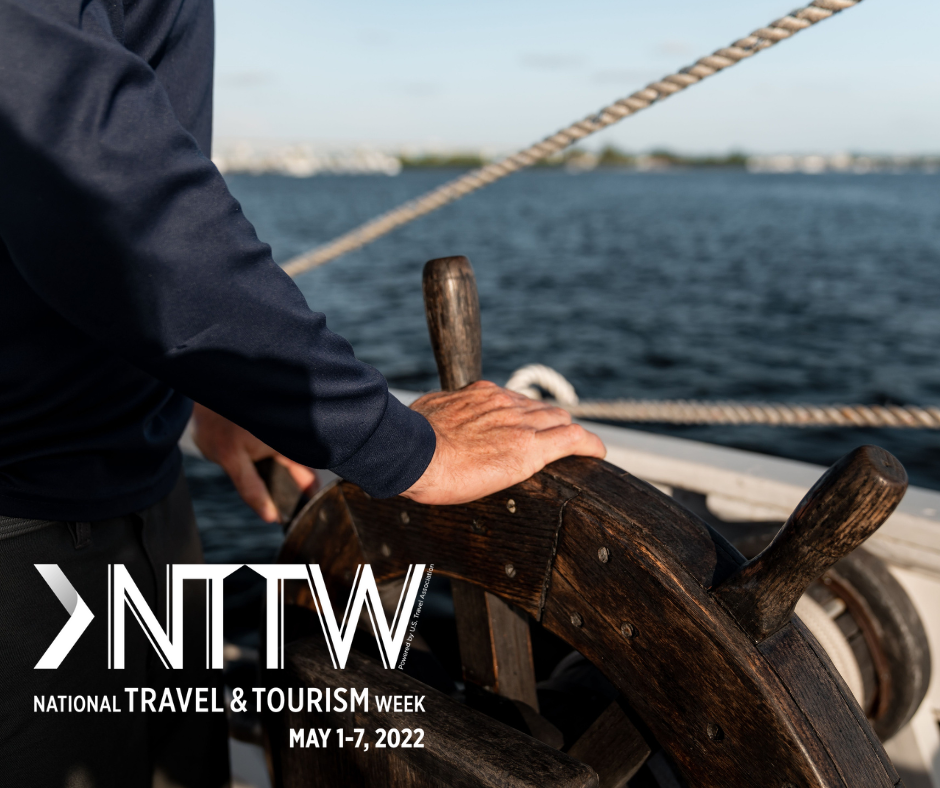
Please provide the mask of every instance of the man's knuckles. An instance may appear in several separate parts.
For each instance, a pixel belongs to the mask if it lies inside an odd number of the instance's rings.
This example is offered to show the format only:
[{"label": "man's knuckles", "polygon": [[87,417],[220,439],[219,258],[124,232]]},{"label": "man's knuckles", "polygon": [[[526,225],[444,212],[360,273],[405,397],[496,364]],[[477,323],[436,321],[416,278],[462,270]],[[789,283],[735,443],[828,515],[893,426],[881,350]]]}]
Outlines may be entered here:
[{"label": "man's knuckles", "polygon": [[489,380],[478,380],[461,389],[464,391],[484,391],[496,389],[500,389],[501,387]]}]

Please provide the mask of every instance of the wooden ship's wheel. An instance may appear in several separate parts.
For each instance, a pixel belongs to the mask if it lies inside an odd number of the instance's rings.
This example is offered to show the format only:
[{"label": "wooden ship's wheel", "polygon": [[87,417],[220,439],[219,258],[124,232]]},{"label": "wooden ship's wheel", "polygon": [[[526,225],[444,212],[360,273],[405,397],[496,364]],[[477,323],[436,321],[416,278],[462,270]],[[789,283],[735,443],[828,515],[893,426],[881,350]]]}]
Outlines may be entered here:
[{"label": "wooden ship's wheel", "polygon": [[[657,784],[731,788],[890,788],[901,782],[860,708],[821,647],[792,610],[807,587],[878,528],[898,504],[908,484],[903,466],[887,452],[871,446],[857,449],[826,471],[767,548],[749,561],[704,522],[658,490],[606,462],[577,457],[562,460],[505,492],[461,506],[424,506],[402,498],[375,500],[350,482],[335,483],[312,499],[291,523],[279,561],[318,563],[334,600],[344,599],[360,564],[370,564],[379,583],[400,580],[412,564],[427,563],[451,581],[466,692],[512,704],[529,723],[525,734],[354,652],[344,671],[334,670],[319,632],[288,645],[286,663],[290,681],[302,687],[369,687],[373,694],[426,695],[424,715],[393,711],[289,712],[267,717],[266,730],[277,782],[284,786],[414,787],[473,786],[625,786],[660,747],[679,772],[657,778]],[[528,619],[533,619],[589,660],[620,694],[564,752],[539,740],[539,708]],[[425,268],[424,290],[431,337],[444,389],[468,385],[482,375],[477,291],[468,260],[458,257],[431,261]],[[373,747],[296,748],[288,745],[289,728],[362,728]],[[374,748],[376,729],[424,728],[424,748]],[[295,604],[313,606],[311,595],[301,590],[288,594]],[[269,681],[284,687],[284,675],[276,672]]]}]

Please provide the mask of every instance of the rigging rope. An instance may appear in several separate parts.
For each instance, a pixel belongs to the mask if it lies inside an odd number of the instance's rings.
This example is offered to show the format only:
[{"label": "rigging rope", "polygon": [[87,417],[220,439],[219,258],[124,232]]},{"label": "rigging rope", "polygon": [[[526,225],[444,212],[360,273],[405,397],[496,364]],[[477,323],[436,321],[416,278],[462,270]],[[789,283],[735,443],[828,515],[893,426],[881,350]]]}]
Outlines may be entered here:
[{"label": "rigging rope", "polygon": [[940,408],[908,406],[826,405],[763,403],[634,400],[584,401],[576,406],[563,406],[575,417],[609,421],[687,424],[762,425],[804,427],[874,427],[940,429]]},{"label": "rigging rope", "polygon": [[815,0],[811,4],[775,21],[726,47],[700,59],[695,63],[603,108],[598,112],[576,122],[541,141],[502,160],[472,171],[371,220],[323,245],[290,260],[283,268],[293,277],[322,265],[346,253],[366,245],[397,228],[523,168],[530,166],[559,152],[582,139],[642,110],[747,58],[841,11],[859,4],[862,0]]},{"label": "rigging rope", "polygon": [[707,402],[680,400],[645,400],[627,399],[582,401],[578,398],[573,387],[560,373],[546,366],[533,364],[521,368],[514,373],[506,384],[507,388],[535,399],[541,399],[541,391],[547,392],[555,402],[576,417],[597,420],[627,422],[651,422],[693,425],[759,425],[805,427],[874,427],[940,429],[940,408],[908,406],[826,405],[771,403]]}]

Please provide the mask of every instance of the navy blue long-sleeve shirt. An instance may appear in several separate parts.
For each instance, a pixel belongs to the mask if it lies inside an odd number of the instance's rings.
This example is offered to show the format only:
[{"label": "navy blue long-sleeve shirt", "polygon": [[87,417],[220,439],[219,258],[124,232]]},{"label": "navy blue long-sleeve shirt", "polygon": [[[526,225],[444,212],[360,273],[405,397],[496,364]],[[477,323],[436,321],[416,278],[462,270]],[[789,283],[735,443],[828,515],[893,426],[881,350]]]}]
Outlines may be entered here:
[{"label": "navy blue long-sleeve shirt", "polygon": [[330,468],[379,497],[400,493],[420,477],[434,453],[435,438],[429,422],[391,397],[381,374],[356,359],[347,341],[327,329],[324,315],[311,311],[298,289],[273,260],[210,160],[213,20],[210,0],[0,0],[0,515],[65,520],[95,520],[137,511],[168,493],[181,466],[177,443],[195,400],[233,420],[288,457],[310,466]]}]

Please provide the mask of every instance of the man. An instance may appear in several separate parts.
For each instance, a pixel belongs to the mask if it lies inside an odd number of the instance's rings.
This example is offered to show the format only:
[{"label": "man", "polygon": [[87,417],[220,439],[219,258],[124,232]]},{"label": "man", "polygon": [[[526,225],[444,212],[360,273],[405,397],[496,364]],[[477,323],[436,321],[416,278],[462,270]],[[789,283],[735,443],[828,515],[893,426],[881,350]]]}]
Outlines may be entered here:
[{"label": "man", "polygon": [[[272,259],[210,161],[213,18],[209,0],[0,0],[0,439],[0,784],[30,786],[218,786],[226,781],[224,718],[217,714],[85,714],[35,711],[35,698],[81,695],[111,696],[126,705],[124,687],[202,686],[219,681],[189,663],[182,674],[164,672],[139,626],[128,624],[126,670],[107,670],[106,565],[125,563],[153,611],[165,610],[165,564],[200,561],[201,555],[176,444],[196,401],[196,439],[206,456],[223,464],[246,501],[268,521],[277,516],[251,461],[274,455],[303,485],[311,480],[309,466],[330,468],[375,496],[405,495],[428,504],[464,502],[515,484],[558,457],[574,453],[604,456],[600,439],[571,424],[566,413],[481,382],[459,392],[428,394],[408,409],[391,397],[380,373],[356,360],[348,343],[330,331]],[[69,616],[33,564],[57,564],[89,607],[99,613],[57,670],[33,669]]]}]

